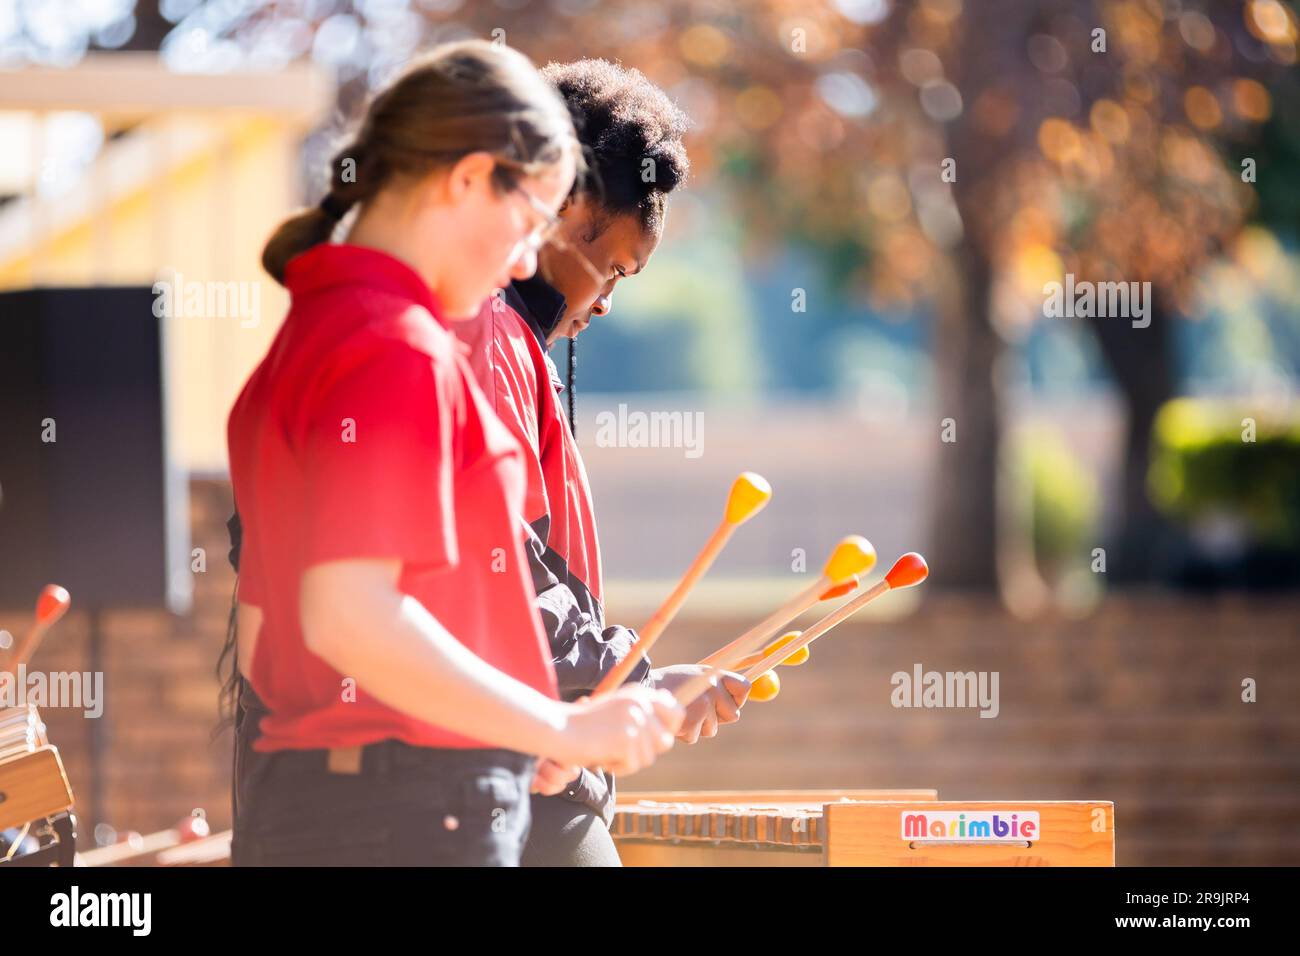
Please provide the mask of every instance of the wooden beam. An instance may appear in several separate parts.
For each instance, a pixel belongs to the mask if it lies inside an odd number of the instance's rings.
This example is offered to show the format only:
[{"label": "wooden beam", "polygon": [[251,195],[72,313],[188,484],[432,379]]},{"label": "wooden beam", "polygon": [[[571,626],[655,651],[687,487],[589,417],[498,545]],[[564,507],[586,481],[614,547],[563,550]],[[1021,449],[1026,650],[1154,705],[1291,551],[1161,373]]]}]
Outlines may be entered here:
[{"label": "wooden beam", "polygon": [[36,66],[0,69],[0,110],[39,111],[64,110],[91,112],[119,121],[145,118],[168,112],[248,112],[272,115],[307,128],[320,124],[334,106],[334,84],[324,70],[309,62],[294,63],[273,71],[234,71],[217,74],[176,72],[167,68],[157,54],[145,53],[91,53],[71,68]]}]

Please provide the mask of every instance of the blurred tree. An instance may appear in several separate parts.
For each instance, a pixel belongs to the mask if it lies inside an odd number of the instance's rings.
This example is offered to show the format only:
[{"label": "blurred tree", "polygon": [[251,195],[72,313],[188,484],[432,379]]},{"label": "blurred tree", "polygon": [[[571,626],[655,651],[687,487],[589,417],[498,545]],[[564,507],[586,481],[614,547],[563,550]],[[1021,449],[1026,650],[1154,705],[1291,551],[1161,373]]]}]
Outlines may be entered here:
[{"label": "blurred tree", "polygon": [[[1123,318],[1088,318],[1126,405],[1120,532],[1110,562],[1113,577],[1141,578],[1163,528],[1145,493],[1151,426],[1156,410],[1174,391],[1170,324],[1187,304],[1198,270],[1260,209],[1251,176],[1236,162],[1268,121],[1257,165],[1300,136],[1300,111],[1279,112],[1275,101],[1296,102],[1297,16],[1282,0],[1104,0],[910,0],[760,0],[739,6],[720,0],[532,0],[463,4],[456,0],[319,0],[267,3],[165,0],[139,4],[140,43],[151,43],[160,17],[176,24],[160,44],[181,68],[228,68],[233,46],[260,64],[309,54],[340,77],[342,117],[358,106],[363,92],[424,46],[467,35],[513,44],[540,61],[604,55],[641,69],[677,97],[698,124],[691,148],[696,178],[725,182],[733,192],[751,249],[795,241],[817,250],[838,287],[881,308],[928,304],[935,316],[936,440],[934,581],[953,587],[992,590],[998,585],[998,469],[1002,432],[998,384],[1005,345],[1044,315],[1044,285],[1069,274],[1079,281],[1152,282],[1151,322],[1138,329]],[[1296,178],[1267,168],[1280,208],[1296,209]],[[939,418],[956,422],[956,442],[939,442]]]}]

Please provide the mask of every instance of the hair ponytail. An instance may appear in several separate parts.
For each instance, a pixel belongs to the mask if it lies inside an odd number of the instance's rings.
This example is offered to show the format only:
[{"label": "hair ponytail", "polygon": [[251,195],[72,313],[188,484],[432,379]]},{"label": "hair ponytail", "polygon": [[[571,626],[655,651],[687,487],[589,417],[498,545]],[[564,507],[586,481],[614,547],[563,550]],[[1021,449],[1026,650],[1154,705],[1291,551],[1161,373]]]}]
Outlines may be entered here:
[{"label": "hair ponytail", "polygon": [[264,268],[277,282],[284,284],[285,269],[290,259],[329,239],[337,223],[335,219],[318,206],[299,212],[283,222],[276,230],[264,248],[261,261]]}]

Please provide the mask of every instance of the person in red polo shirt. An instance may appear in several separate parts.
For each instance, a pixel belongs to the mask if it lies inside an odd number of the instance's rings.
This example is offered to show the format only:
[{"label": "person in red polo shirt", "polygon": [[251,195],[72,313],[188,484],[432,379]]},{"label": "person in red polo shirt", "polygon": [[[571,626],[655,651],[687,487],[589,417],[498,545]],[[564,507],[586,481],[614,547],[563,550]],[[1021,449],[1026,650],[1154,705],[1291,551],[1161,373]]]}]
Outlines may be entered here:
[{"label": "person in red polo shirt", "polygon": [[[574,182],[578,153],[565,107],[521,54],[475,41],[441,48],[376,96],[355,141],[335,159],[336,180],[320,206],[286,221],[267,244],[263,264],[292,294],[288,317],[232,409],[228,429],[232,483],[243,524],[238,610],[239,663],[265,707],[232,848],[240,864],[515,864],[529,826],[528,790],[535,778],[535,754],[572,769],[590,763],[637,769],[669,746],[683,712],[665,695],[630,687],[594,703],[559,703],[549,649],[538,624],[518,519],[525,482],[519,446],[485,401],[446,321],[472,318],[491,288],[531,274],[552,216]],[[358,206],[344,244],[327,243],[340,217]]]},{"label": "person in red polo shirt", "polygon": [[[562,337],[574,338],[597,316],[608,315],[615,285],[645,268],[662,235],[667,197],[687,175],[688,161],[682,140],[686,116],[642,74],[600,59],[544,67],[542,73],[567,101],[593,172],[588,186],[563,206],[559,233],[542,252],[541,275],[515,282],[483,306],[478,321],[458,324],[455,331],[470,347],[470,363],[493,407],[523,446],[529,482],[523,514],[531,529],[527,552],[562,697],[572,701],[590,692],[608,670],[629,653],[637,637],[628,627],[605,625],[601,559],[590,489],[570,420],[566,419],[561,398],[564,387],[547,350]],[[587,769],[570,780],[565,769],[544,762],[539,776],[564,785],[557,795],[537,794],[524,865],[619,865],[618,855],[608,831],[614,805],[614,775]],[[728,673],[689,708],[678,737],[690,744],[737,720],[750,688],[742,676]],[[629,680],[668,690],[702,670],[695,664],[654,667],[645,659],[633,672]],[[572,364],[567,398],[572,416]]]}]

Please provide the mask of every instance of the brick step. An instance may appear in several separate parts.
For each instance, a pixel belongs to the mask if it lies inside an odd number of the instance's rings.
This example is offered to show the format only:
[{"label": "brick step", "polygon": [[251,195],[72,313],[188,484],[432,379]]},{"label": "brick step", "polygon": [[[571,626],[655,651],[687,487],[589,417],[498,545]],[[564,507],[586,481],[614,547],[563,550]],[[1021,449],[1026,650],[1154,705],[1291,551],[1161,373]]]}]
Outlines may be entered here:
[{"label": "brick step", "polygon": [[637,789],[668,788],[660,781],[672,775],[689,788],[725,789],[754,786],[816,788],[860,786],[937,787],[946,792],[956,785],[968,793],[978,787],[983,795],[1017,792],[1027,795],[1075,790],[1082,786],[1104,798],[1114,800],[1113,794],[1141,792],[1147,788],[1231,788],[1245,796],[1255,787],[1294,783],[1298,774],[1294,760],[1243,759],[1233,754],[1217,756],[1191,752],[1175,760],[1152,761],[1150,754],[1071,756],[1048,751],[1025,755],[937,752],[906,760],[894,753],[873,758],[868,751],[846,752],[842,749],[779,751],[754,748],[734,757],[674,752],[636,778]]},{"label": "brick step", "polygon": [[1190,837],[1149,837],[1133,833],[1121,820],[1116,843],[1117,864],[1123,866],[1300,866],[1300,838],[1260,835],[1221,837],[1199,833]]},{"label": "brick step", "polygon": [[939,754],[953,750],[1037,752],[1064,748],[1097,754],[1130,751],[1144,753],[1158,763],[1162,751],[1206,753],[1218,746],[1230,747],[1244,756],[1262,752],[1270,760],[1288,760],[1300,767],[1300,720],[1292,717],[1267,718],[1227,715],[1164,716],[1080,715],[1076,717],[999,715],[996,719],[983,719],[971,710],[891,710],[883,714],[801,713],[796,722],[770,711],[758,711],[766,705],[750,705],[739,723],[722,728],[717,739],[700,744],[714,752],[757,747],[766,751],[848,749],[859,753],[922,746]]}]

